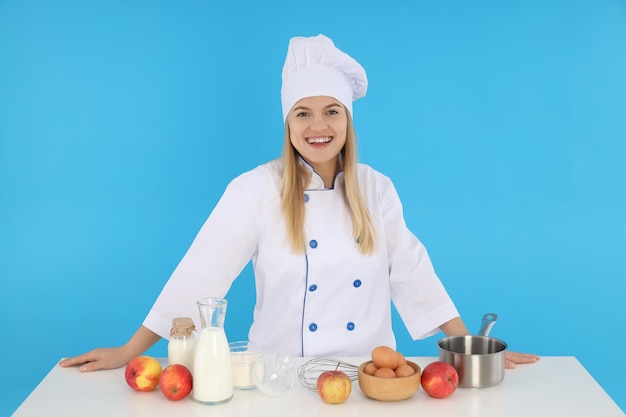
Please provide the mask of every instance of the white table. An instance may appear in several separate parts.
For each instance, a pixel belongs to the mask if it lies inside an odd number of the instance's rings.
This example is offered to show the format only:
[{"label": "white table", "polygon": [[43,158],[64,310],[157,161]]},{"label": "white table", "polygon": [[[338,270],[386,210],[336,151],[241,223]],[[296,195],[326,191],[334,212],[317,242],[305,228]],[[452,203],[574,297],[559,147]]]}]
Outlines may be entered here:
[{"label": "white table", "polygon": [[[13,417],[100,417],[219,416],[254,417],[267,416],[279,417],[336,416],[375,417],[392,416],[430,416],[445,417],[478,416],[482,417],[547,416],[624,416],[621,410],[574,357],[544,357],[536,364],[519,366],[513,370],[507,370],[504,381],[498,386],[487,388],[459,388],[452,396],[445,399],[432,399],[421,389],[410,399],[392,403],[375,401],[365,397],[355,381],[351,396],[345,403],[337,405],[324,404],[317,395],[298,384],[284,396],[268,397],[258,390],[244,391],[236,390],[234,398],[226,404],[210,406],[195,403],[190,396],[180,401],[169,401],[157,390],[147,393],[133,391],[126,385],[123,369],[81,374],[77,368],[62,368],[56,365],[16,411]],[[437,358],[431,357],[410,357],[423,368]],[[355,365],[362,363],[367,358],[339,358]]]}]

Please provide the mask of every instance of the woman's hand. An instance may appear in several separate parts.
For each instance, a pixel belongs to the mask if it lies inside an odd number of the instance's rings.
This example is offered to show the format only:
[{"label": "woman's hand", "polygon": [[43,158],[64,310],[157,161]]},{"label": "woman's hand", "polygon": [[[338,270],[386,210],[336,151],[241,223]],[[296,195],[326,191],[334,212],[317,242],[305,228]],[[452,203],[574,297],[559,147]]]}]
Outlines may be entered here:
[{"label": "woman's hand", "polygon": [[62,367],[68,367],[78,365],[80,365],[80,372],[88,372],[98,370],[119,368],[125,366],[132,357],[129,356],[126,350],[122,347],[117,347],[115,348],[98,348],[81,355],[61,360],[58,364]]},{"label": "woman's hand", "polygon": [[80,365],[80,372],[88,372],[98,370],[119,368],[124,366],[134,357],[140,355],[153,345],[160,340],[160,336],[142,325],[126,344],[122,346],[113,348],[98,348],[81,355],[64,359],[59,362],[59,366],[66,367]]},{"label": "woman's hand", "polygon": [[528,354],[513,352],[507,350],[505,353],[505,368],[510,369],[516,368],[517,364],[525,364],[534,363],[540,359],[539,355],[532,354]]}]

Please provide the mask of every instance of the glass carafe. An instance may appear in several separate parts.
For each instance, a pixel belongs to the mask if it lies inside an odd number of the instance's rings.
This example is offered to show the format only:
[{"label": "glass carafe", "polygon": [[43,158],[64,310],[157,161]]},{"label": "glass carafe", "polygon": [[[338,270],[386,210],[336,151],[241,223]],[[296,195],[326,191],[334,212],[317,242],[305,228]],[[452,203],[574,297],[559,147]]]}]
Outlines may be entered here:
[{"label": "glass carafe", "polygon": [[233,397],[233,377],[229,344],[224,329],[224,323],[227,305],[227,300],[220,298],[205,298],[197,301],[200,313],[201,325],[201,330],[195,353],[193,371],[193,399],[200,403],[213,405],[227,402]]}]

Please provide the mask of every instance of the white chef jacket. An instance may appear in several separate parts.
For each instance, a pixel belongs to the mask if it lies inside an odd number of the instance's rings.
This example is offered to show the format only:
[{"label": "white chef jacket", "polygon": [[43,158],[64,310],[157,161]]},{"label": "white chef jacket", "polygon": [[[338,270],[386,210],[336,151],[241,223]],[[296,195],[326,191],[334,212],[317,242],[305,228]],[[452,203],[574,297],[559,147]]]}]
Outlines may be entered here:
[{"label": "white chef jacket", "polygon": [[399,197],[390,179],[366,165],[358,164],[359,183],[373,222],[376,246],[373,255],[361,255],[353,236],[350,212],[344,197],[344,180],[342,171],[336,176],[333,189],[325,188],[323,181],[306,162],[301,161],[312,173],[311,183],[305,193],[305,234],[307,241],[305,254],[294,254],[288,241],[280,203],[282,160],[278,159],[260,166],[233,179],[158,297],[143,324],[164,338],[168,338],[172,319],[176,317],[198,317],[197,300],[206,297],[225,297],[232,283],[249,261],[253,262],[257,298],[248,340],[263,344],[268,352],[300,356],[367,356],[375,346],[384,345],[395,348],[395,338],[392,329],[391,299],[413,339],[421,339],[436,333],[440,325],[459,315],[452,301],[435,273],[425,248],[406,226]]}]

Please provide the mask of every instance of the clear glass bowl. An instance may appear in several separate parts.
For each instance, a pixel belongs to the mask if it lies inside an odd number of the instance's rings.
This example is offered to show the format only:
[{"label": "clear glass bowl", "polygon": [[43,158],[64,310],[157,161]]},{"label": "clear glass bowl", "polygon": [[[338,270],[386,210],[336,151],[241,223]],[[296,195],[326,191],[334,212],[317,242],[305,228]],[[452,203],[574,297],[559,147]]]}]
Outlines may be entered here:
[{"label": "clear glass bowl", "polygon": [[295,386],[296,378],[296,368],[293,362],[289,356],[280,354],[272,355],[267,354],[262,356],[257,359],[253,370],[253,379],[258,389],[263,393],[270,396],[279,396],[285,394]]}]

